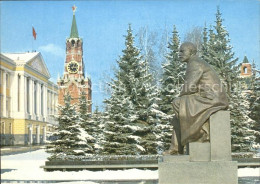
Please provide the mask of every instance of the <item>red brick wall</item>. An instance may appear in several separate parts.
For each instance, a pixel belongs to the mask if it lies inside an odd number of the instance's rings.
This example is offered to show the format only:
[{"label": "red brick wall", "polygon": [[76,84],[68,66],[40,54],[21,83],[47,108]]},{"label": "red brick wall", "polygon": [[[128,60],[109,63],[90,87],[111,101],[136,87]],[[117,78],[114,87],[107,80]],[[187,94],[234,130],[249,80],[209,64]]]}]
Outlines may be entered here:
[{"label": "red brick wall", "polygon": [[[58,103],[61,105],[64,105],[64,95],[69,92],[72,98],[72,104],[73,104],[77,103],[80,96],[82,90],[84,90],[85,91],[87,100],[92,100],[91,91],[91,82],[89,79],[86,84],[85,81],[82,83],[80,83],[73,79],[79,79],[83,77],[84,77],[84,75],[83,66],[80,66],[79,71],[82,71],[82,74],[67,74],[62,77],[70,79],[65,83],[64,79],[63,82],[58,82],[58,86],[60,87],[58,99]],[[65,63],[68,63],[73,60],[83,64],[83,48],[82,50],[83,44],[81,39],[67,39],[66,44],[66,59]],[[67,69],[67,65],[65,64],[64,72],[68,72]],[[92,112],[91,107],[90,105],[89,111]],[[73,40],[75,41],[74,45],[72,44]]]},{"label": "red brick wall", "polygon": [[[58,102],[60,105],[64,105],[64,95],[68,93],[70,94],[72,99],[71,102],[73,104],[78,103],[79,101],[80,95],[82,91],[85,91],[86,95],[86,99],[91,101],[92,100],[91,91],[91,83],[89,80],[88,84],[87,84],[83,86],[77,86],[79,85],[75,82],[65,84],[59,89]],[[90,112],[92,112],[92,108],[90,104],[89,111]]]},{"label": "red brick wall", "polygon": [[241,76],[251,76],[252,74],[251,64],[249,63],[242,63],[241,68]]}]

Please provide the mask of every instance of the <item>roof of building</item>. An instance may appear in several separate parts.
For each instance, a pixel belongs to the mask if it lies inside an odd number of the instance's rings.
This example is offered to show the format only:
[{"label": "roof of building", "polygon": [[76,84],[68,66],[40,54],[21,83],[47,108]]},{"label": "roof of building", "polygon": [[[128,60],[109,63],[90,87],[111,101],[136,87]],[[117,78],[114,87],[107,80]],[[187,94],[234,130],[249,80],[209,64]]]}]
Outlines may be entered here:
[{"label": "roof of building", "polygon": [[243,62],[241,63],[249,63],[249,61],[247,57],[248,56],[244,56]]},{"label": "roof of building", "polygon": [[48,79],[50,78],[50,74],[43,58],[40,52],[25,52],[23,53],[1,53],[4,57],[8,58],[11,60],[15,63],[16,63],[16,66],[26,66],[28,69],[28,67],[32,70],[40,75],[41,75]]},{"label": "roof of building", "polygon": [[79,38],[78,33],[78,31],[76,21],[75,14],[73,14],[73,17],[71,29],[70,38]]},{"label": "roof of building", "polygon": [[29,61],[37,55],[40,53],[38,52],[27,52],[23,53],[3,53],[1,54],[11,59],[15,62],[25,62],[25,63]]}]

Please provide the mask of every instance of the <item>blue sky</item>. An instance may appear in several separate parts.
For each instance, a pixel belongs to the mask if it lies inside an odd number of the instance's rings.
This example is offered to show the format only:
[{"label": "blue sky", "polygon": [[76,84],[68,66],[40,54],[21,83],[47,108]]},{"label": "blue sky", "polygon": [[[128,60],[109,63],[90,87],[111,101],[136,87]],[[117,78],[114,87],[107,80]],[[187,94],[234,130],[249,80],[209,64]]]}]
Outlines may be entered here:
[{"label": "blue sky", "polygon": [[[65,51],[65,41],[68,36],[69,38],[72,19],[72,12],[71,8],[74,4],[77,6],[76,17],[79,34],[83,41],[84,60],[87,74],[91,76],[93,87],[93,106],[97,105],[101,106],[103,100],[106,95],[99,87],[106,76],[113,73],[112,67],[116,65],[116,61],[122,53],[124,46],[126,31],[128,27],[128,23],[131,23],[135,35],[141,27],[147,27],[149,30],[158,32],[159,36],[166,28],[171,35],[173,25],[175,24],[182,40],[185,34],[195,26],[214,25],[216,9],[219,5],[224,21],[223,23],[228,31],[235,56],[242,60],[245,54],[250,61],[255,60],[258,68],[260,67],[259,52],[260,23],[259,0],[181,0],[141,1],[105,0],[101,1],[6,1],[1,1],[1,52],[23,52],[36,50],[41,52],[46,63],[53,80],[56,81],[58,74],[62,75],[64,69]],[[33,25],[37,33],[37,40],[33,42],[32,31]]]}]

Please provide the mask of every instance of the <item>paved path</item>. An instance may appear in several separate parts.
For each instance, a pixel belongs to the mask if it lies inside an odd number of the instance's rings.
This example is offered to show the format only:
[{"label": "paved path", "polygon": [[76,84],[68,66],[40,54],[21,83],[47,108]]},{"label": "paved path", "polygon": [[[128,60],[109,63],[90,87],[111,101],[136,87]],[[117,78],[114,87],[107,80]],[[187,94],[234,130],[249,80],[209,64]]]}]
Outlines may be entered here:
[{"label": "paved path", "polygon": [[1,156],[6,155],[10,155],[22,153],[28,152],[30,151],[34,151],[40,149],[45,148],[45,145],[34,145],[32,146],[7,146],[1,147]]}]

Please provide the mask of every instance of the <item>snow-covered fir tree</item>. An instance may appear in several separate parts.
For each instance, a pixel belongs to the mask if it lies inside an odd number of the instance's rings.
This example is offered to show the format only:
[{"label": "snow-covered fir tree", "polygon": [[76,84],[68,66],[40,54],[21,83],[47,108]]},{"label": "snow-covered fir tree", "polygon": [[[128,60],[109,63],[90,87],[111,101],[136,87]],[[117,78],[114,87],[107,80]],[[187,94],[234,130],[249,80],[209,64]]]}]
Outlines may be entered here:
[{"label": "snow-covered fir tree", "polygon": [[164,142],[163,148],[167,149],[170,145],[171,141],[170,141],[172,133],[172,127],[171,122],[174,115],[173,109],[172,107],[172,103],[175,98],[179,96],[180,90],[182,85],[184,81],[185,69],[185,64],[180,61],[178,56],[180,43],[180,39],[176,28],[174,25],[173,29],[172,36],[169,42],[168,43],[168,52],[165,58],[166,60],[164,64],[162,64],[163,72],[161,82],[161,103],[160,105],[162,112],[166,114],[165,118],[163,119],[161,125],[157,128],[161,130],[160,138],[162,142]]},{"label": "snow-covered fir tree", "polygon": [[143,60],[139,49],[134,46],[134,38],[130,24],[127,33],[125,43],[126,48],[122,51],[123,53],[118,62],[118,69],[115,74],[115,78],[108,84],[111,88],[111,97],[105,100],[106,106],[105,119],[106,117],[105,132],[106,144],[103,146],[105,151],[111,154],[157,154],[157,144],[154,130],[155,126],[158,122],[159,116],[159,106],[157,105],[158,95],[158,91],[155,85],[152,85],[152,76],[149,71],[149,66],[147,60]]},{"label": "snow-covered fir tree", "polygon": [[105,127],[104,130],[104,136],[105,138],[103,146],[104,150],[103,154],[122,155],[129,155],[127,154],[133,155],[138,152],[138,144],[141,136],[133,136],[133,134],[139,127],[135,125],[135,121],[137,120],[137,116],[134,116],[133,105],[128,97],[124,95],[125,91],[123,84],[119,81],[114,80],[110,83],[111,91],[111,97],[105,100],[106,108],[104,114]]},{"label": "snow-covered fir tree", "polygon": [[92,122],[91,115],[92,114],[88,111],[91,104],[90,105],[86,97],[86,94],[83,90],[80,95],[78,107],[79,117],[79,123],[81,127],[81,132],[86,138],[88,145],[92,148],[87,152],[93,154],[95,151],[94,146],[95,142],[95,138],[94,136],[96,129],[96,128]]},{"label": "snow-covered fir tree", "polygon": [[92,148],[87,142],[85,134],[83,130],[80,125],[79,119],[79,115],[77,114],[76,107],[75,105],[71,105],[71,97],[68,93],[64,97],[64,106],[60,106],[58,107],[59,111],[59,115],[56,117],[59,124],[59,125],[53,135],[56,137],[56,141],[51,142],[51,146],[47,147],[47,152],[51,153],[51,155],[48,159],[50,160],[55,159],[66,159],[77,158],[77,156],[84,156],[89,154],[87,153],[92,153]]},{"label": "snow-covered fir tree", "polygon": [[97,107],[96,105],[94,112],[93,112],[89,121],[94,130],[93,133],[93,137],[95,138],[94,145],[95,153],[98,154],[102,153],[103,151],[104,133],[103,135],[104,124],[103,113],[99,111],[98,105]]},{"label": "snow-covered fir tree", "polygon": [[256,140],[255,138],[253,147],[260,147],[260,78],[258,75],[257,77],[257,71],[255,63],[253,61],[252,66],[252,76],[250,82],[249,88],[248,90],[250,91],[249,96],[249,103],[250,108],[249,109],[250,111],[249,116],[254,122],[251,127],[255,134]]},{"label": "snow-covered fir tree", "polygon": [[172,38],[170,40],[168,44],[168,52],[166,56],[166,61],[163,65],[162,63],[163,73],[161,83],[162,86],[161,93],[163,103],[162,106],[162,111],[169,115],[173,116],[174,112],[173,113],[172,103],[175,98],[179,96],[180,90],[182,85],[184,81],[185,71],[185,64],[180,61],[178,56],[180,43],[180,40],[176,27],[174,26],[172,34]]},{"label": "snow-covered fir tree", "polygon": [[247,98],[247,94],[245,91],[238,89],[235,87],[233,92],[231,93],[230,100],[231,98],[229,108],[231,112],[231,131],[232,151],[235,152],[246,152],[251,151],[251,148],[253,143],[255,139],[254,132],[251,127],[254,122],[249,116],[250,111],[249,110],[249,102]]},{"label": "snow-covered fir tree", "polygon": [[246,95],[241,93],[241,81],[239,77],[240,72],[239,67],[236,63],[239,58],[234,58],[234,53],[230,44],[229,34],[226,29],[223,25],[223,20],[218,6],[216,16],[216,24],[213,31],[210,27],[208,36],[207,31],[205,27],[203,34],[202,58],[207,62],[212,65],[218,74],[227,91],[230,103],[229,108],[231,112],[231,126],[232,150],[237,152],[242,151],[249,151],[252,141],[253,137],[252,132],[250,128],[248,118],[247,99]]},{"label": "snow-covered fir tree", "polygon": [[83,90],[80,95],[78,107],[79,111],[79,115],[80,121],[84,123],[86,121],[90,118],[91,114],[89,111],[89,108],[91,104],[90,105],[86,97],[86,94]]},{"label": "snow-covered fir tree", "polygon": [[239,67],[235,64],[238,60],[238,58],[234,58],[234,54],[236,54],[232,51],[232,47],[230,44],[229,34],[225,28],[222,23],[224,21],[222,20],[220,11],[218,6],[216,17],[216,24],[214,27],[215,31],[212,29],[209,30],[209,39],[205,38],[207,37],[206,28],[204,28],[204,33],[203,31],[204,36],[203,40],[204,40],[202,48],[202,58],[207,62],[213,66],[213,67],[219,75],[223,83],[224,84],[228,94],[230,95],[231,91],[233,90],[234,86],[238,80],[239,72]]}]

